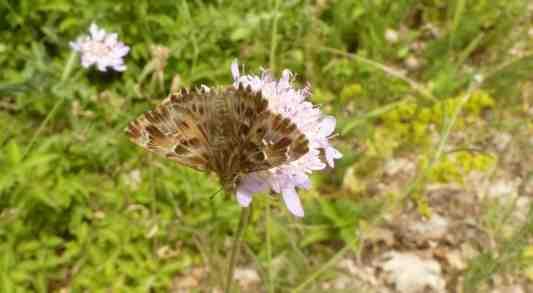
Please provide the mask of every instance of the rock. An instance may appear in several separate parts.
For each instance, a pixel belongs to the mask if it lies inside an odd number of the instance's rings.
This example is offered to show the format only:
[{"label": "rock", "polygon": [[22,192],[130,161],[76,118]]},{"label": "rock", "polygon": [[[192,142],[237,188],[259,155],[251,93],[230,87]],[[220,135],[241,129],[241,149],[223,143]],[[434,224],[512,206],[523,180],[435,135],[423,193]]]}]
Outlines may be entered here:
[{"label": "rock", "polygon": [[[386,275],[387,282],[393,285],[399,293],[434,292],[445,292],[445,282],[442,276],[442,272],[440,264],[433,259],[423,259],[412,253],[403,253],[392,251],[384,254],[381,266]],[[429,288],[434,291],[428,291]]]},{"label": "rock", "polygon": [[512,140],[512,136],[508,133],[504,132],[499,132],[495,134],[492,140],[493,145],[494,144],[497,151],[502,152],[505,150],[511,141]]},{"label": "rock", "polygon": [[138,190],[140,185],[142,181],[142,178],[140,170],[136,169],[135,169],[130,172],[124,177],[124,181],[125,185],[129,187],[130,189],[134,191]]},{"label": "rock", "polygon": [[451,267],[456,270],[462,271],[462,270],[466,269],[467,265],[463,258],[462,254],[458,251],[457,250],[454,250],[450,251],[446,251],[448,252],[444,255],[445,259],[450,266]]},{"label": "rock", "polygon": [[519,196],[516,201],[515,206],[513,210],[513,215],[514,223],[524,223],[527,221],[528,211],[529,213],[529,208],[531,204],[531,200],[529,197],[525,196]]},{"label": "rock", "polygon": [[347,258],[340,260],[337,266],[339,268],[344,270],[349,273],[349,274],[354,275],[358,272],[358,269],[356,264],[354,260]]},{"label": "rock", "polygon": [[389,28],[390,29],[386,29],[385,34],[385,38],[388,42],[392,44],[397,43],[399,39],[399,35],[397,31]]},{"label": "rock", "polygon": [[235,269],[234,275],[234,279],[236,279],[241,287],[242,288],[249,288],[258,284],[260,280],[260,278],[256,270],[251,268],[241,267],[239,267]]},{"label": "rock", "polygon": [[491,293],[525,293],[525,291],[518,285],[511,285],[513,286],[509,286],[498,288],[496,288],[491,291]]},{"label": "rock", "polygon": [[182,290],[186,289],[189,289],[198,288],[200,284],[198,280],[195,278],[191,276],[183,276],[185,277],[179,279],[176,283],[175,286],[177,290],[175,291],[178,292],[187,292]]},{"label": "rock", "polygon": [[517,188],[521,180],[514,180],[500,179],[490,185],[487,191],[488,198],[500,200],[514,198],[517,193]]},{"label": "rock", "polygon": [[449,225],[449,220],[437,214],[433,214],[429,220],[425,221],[420,221],[413,224],[413,225],[408,228],[418,236],[416,237],[425,240],[438,240],[443,239],[446,235],[448,231]]},{"label": "rock", "polygon": [[411,175],[414,173],[416,167],[414,163],[411,161],[407,159],[401,158],[394,158],[387,161],[386,160],[384,167],[384,171],[385,175],[389,176],[393,176],[398,174],[401,173],[405,173]]},{"label": "rock", "polygon": [[418,69],[420,66],[420,62],[417,58],[413,56],[410,56],[406,59],[405,64],[409,69],[414,70]]}]

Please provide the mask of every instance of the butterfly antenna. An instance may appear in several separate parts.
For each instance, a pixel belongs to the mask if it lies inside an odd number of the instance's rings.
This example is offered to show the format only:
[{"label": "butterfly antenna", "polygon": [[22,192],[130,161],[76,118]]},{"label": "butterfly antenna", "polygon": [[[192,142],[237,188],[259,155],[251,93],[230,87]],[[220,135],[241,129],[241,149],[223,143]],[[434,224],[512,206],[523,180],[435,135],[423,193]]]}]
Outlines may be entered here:
[{"label": "butterfly antenna", "polygon": [[211,201],[212,200],[213,200],[215,196],[223,190],[223,188],[221,188],[215,192],[209,197]]}]

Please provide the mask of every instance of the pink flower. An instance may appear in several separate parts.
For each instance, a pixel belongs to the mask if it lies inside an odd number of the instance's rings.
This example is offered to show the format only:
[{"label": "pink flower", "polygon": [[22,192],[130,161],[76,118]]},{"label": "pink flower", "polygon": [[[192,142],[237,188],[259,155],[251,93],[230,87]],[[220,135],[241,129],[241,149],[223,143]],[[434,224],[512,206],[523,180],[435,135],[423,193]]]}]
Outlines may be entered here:
[{"label": "pink flower", "polygon": [[[269,100],[269,109],[293,121],[301,132],[305,134],[309,142],[309,152],[297,160],[275,168],[265,171],[251,173],[243,177],[236,193],[237,199],[241,206],[246,207],[250,204],[254,193],[263,192],[270,189],[276,193],[280,193],[289,211],[296,216],[303,217],[304,213],[299,197],[296,191],[297,188],[309,189],[311,185],[309,175],[314,171],[325,169],[327,165],[334,167],[334,160],[342,157],[341,153],[330,144],[329,139],[334,131],[336,122],[335,118],[331,116],[324,116],[319,109],[305,99],[311,94],[308,87],[297,89],[293,87],[291,78],[293,74],[288,70],[283,70],[281,80],[274,80],[270,74],[263,70],[260,76],[252,75],[240,75],[238,63],[234,62],[231,67],[235,88],[240,85],[249,86],[255,91],[261,91],[262,95]],[[320,159],[321,150],[324,151],[326,163]]]},{"label": "pink flower", "polygon": [[80,53],[81,57],[81,63],[83,67],[87,68],[94,64],[95,64],[98,70],[103,72],[107,71],[108,66],[109,67],[116,71],[124,71],[126,67],[123,62],[123,58],[129,51],[129,47],[119,41],[116,33],[108,33],[104,30],[99,28],[96,24],[92,23],[89,29],[90,35],[81,36],[74,42],[70,42],[70,47],[75,51]]}]

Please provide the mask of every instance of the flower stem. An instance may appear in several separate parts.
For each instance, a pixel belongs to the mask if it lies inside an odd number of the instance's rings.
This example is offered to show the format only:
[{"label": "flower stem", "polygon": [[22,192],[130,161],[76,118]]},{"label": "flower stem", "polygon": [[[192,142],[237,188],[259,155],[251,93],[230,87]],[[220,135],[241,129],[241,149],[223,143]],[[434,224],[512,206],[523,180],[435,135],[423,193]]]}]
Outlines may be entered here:
[{"label": "flower stem", "polygon": [[61,83],[65,82],[69,76],[75,64],[76,59],[77,55],[74,51],[72,51],[63,70],[61,77]]},{"label": "flower stem", "polygon": [[271,238],[272,234],[271,211],[271,198],[267,196],[267,202],[265,212],[265,231],[267,258],[267,283],[268,293],[273,293],[274,291],[272,271],[272,251]]},{"label": "flower stem", "polygon": [[[59,98],[38,128],[30,140],[30,141],[23,153],[23,157],[25,157],[31,149],[34,144],[36,140],[50,120],[51,120],[59,108],[63,103],[65,99],[65,95],[64,97]],[[58,85],[62,85],[68,78],[75,64],[77,54],[72,51],[66,63],[62,73],[60,81]]]},{"label": "flower stem", "polygon": [[36,140],[41,133],[42,132],[49,121],[57,111],[64,100],[64,98],[60,98],[56,103],[47,115],[39,127],[35,132],[26,148],[23,153],[23,158],[26,157],[26,156],[34,144]]},{"label": "flower stem", "polygon": [[271,37],[271,43],[269,61],[270,59],[270,70],[274,73],[276,69],[276,63],[275,56],[276,58],[277,38],[278,23],[279,15],[279,9],[280,1],[278,0],[274,0],[274,17],[272,26]]},{"label": "flower stem", "polygon": [[327,262],[314,272],[306,279],[299,285],[294,289],[290,292],[292,293],[296,293],[300,292],[305,289],[308,285],[316,279],[323,273],[328,269],[340,261],[340,260],[348,251],[352,249],[352,245],[347,244],[347,245],[340,250]]},{"label": "flower stem", "polygon": [[240,249],[240,243],[245,230],[248,225],[251,214],[251,209],[252,209],[251,205],[246,208],[241,208],[241,212],[237,230],[234,237],[232,250],[231,251],[228,271],[227,272],[226,282],[224,292],[226,293],[230,293],[233,281],[233,277],[236,264]]},{"label": "flower stem", "polygon": [[[267,293],[273,293],[274,291],[272,271],[272,256],[271,233],[272,235],[271,226],[271,201],[270,197],[267,197],[267,201],[265,213],[265,231],[267,258],[267,265],[266,269],[267,279]],[[270,63],[270,71],[274,74],[276,70],[276,63],[277,35],[278,28],[279,12],[280,0],[273,0],[273,4],[274,18],[272,24],[271,36],[270,53],[269,59]]]}]

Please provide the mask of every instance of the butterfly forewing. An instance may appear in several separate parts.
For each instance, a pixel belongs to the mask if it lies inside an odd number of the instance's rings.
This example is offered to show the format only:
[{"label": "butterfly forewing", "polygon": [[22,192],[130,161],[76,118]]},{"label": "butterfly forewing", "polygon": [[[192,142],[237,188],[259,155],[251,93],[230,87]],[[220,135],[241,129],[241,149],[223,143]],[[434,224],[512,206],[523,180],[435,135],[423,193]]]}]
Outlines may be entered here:
[{"label": "butterfly forewing", "polygon": [[178,162],[179,163],[201,171],[210,170],[209,165],[210,153],[205,124],[206,120],[201,113],[205,110],[196,107],[200,104],[207,104],[204,100],[205,96],[197,92],[191,92],[184,91],[170,96],[158,106],[154,109],[146,113],[130,123],[127,131],[132,141],[138,145],[148,150]]}]

